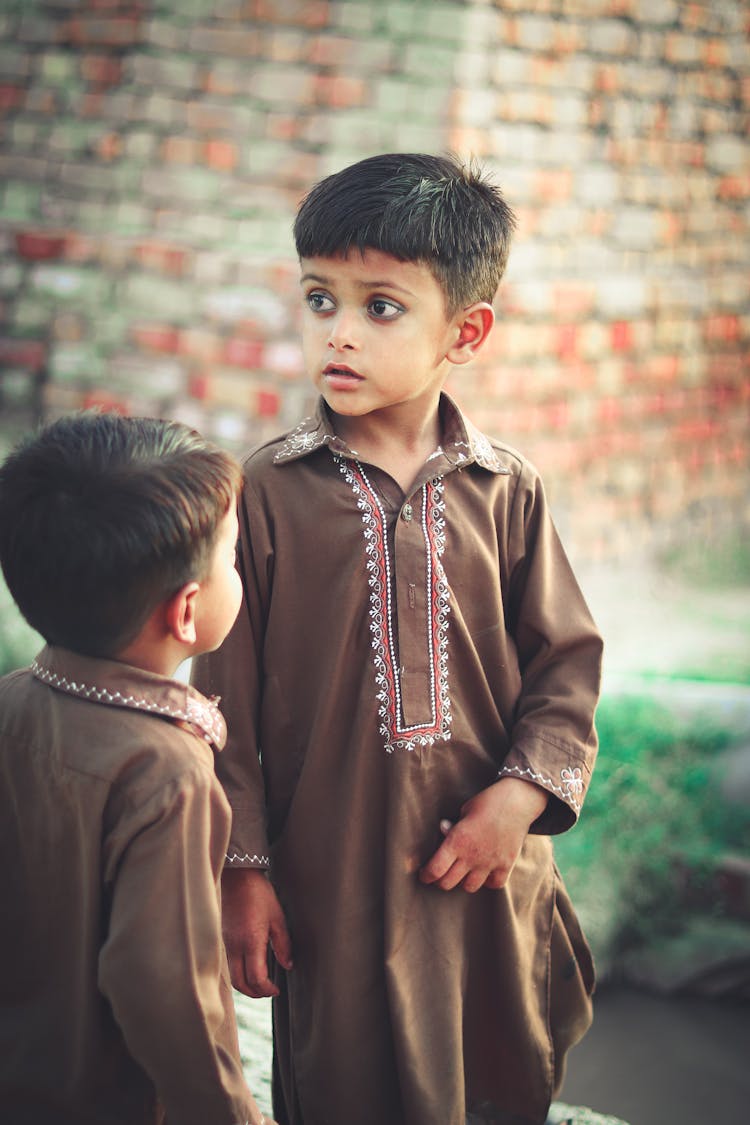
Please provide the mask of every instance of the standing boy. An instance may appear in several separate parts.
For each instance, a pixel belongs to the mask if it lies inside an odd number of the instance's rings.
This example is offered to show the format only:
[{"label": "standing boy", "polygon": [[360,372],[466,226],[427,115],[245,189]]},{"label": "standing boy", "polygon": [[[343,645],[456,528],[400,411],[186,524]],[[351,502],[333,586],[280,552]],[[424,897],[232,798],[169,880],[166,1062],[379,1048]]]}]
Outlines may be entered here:
[{"label": "standing boy", "polygon": [[[216,765],[234,809],[234,825],[224,879],[225,936],[234,985],[251,996],[275,995],[275,1114],[287,1125],[464,1125],[465,1121],[541,1125],[562,1075],[565,1053],[591,1022],[592,962],[553,862],[549,835],[571,827],[578,815],[597,749],[593,720],[599,685],[601,643],[552,524],[538,474],[521,455],[477,431],[442,390],[448,372],[478,355],[493,325],[492,301],[505,266],[514,218],[497,188],[483,174],[452,159],[394,153],[366,159],[320,182],[302,203],[294,229],[301,267],[304,359],[320,397],[316,415],[247,458],[240,514],[243,608],[224,646],[196,668],[196,682],[222,695],[232,742]],[[269,942],[276,958],[270,978],[266,960]]]},{"label": "standing boy", "polygon": [[220,874],[229,834],[230,811],[213,771],[214,754],[223,747],[226,726],[215,704],[172,677],[185,658],[219,645],[236,617],[242,594],[235,562],[239,465],[194,432],[174,423],[86,413],[62,419],[15,449],[0,470],[0,560],[9,589],[27,620],[48,642],[30,667],[0,679],[0,902],[0,1120],[17,1125],[158,1125],[224,1125],[261,1125],[263,1118],[243,1079],[220,924]]}]

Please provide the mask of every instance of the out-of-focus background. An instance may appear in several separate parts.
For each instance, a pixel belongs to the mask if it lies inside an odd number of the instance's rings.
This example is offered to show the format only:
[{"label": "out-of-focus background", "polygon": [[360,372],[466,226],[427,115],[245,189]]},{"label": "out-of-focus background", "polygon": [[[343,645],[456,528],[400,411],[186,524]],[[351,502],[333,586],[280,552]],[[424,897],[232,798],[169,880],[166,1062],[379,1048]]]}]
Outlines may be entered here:
[{"label": "out-of-focus background", "polygon": [[[749,1119],[750,1077],[731,1052],[750,1045],[750,528],[748,433],[750,330],[750,8],[740,0],[150,0],[0,0],[0,453],[37,422],[86,406],[179,418],[237,452],[292,425],[311,404],[298,342],[299,295],[290,226],[298,202],[314,181],[352,161],[384,150],[454,151],[486,162],[519,216],[517,237],[497,303],[498,324],[482,361],[457,373],[449,387],[478,426],[518,446],[542,471],[559,528],[607,641],[599,763],[581,825],[558,844],[558,857],[596,951],[602,980],[594,1029],[571,1062],[568,1100],[632,1118],[633,1125],[732,1125]],[[38,644],[0,587],[0,670],[25,662]],[[265,1010],[242,1008],[243,1034],[255,1085],[267,1083]]]}]

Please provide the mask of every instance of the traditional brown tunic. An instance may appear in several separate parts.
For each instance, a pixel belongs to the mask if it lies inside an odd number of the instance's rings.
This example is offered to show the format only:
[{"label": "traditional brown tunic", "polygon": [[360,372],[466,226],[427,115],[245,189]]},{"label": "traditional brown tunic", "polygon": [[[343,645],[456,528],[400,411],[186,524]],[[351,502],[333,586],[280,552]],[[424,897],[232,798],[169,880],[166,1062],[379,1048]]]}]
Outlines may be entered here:
[{"label": "traditional brown tunic", "polygon": [[[235,813],[228,863],[269,869],[289,922],[295,964],[275,1005],[276,1117],[289,1125],[462,1125],[469,1110],[486,1121],[533,1125],[544,1121],[566,1050],[590,1024],[591,960],[553,861],[549,834],[571,827],[580,809],[597,749],[593,718],[599,684],[601,643],[552,524],[538,474],[517,452],[476,432],[446,396],[441,403],[443,440],[407,496],[387,474],[361,461],[333,432],[326,409],[247,458],[240,521],[245,607],[220,653],[199,660],[193,676],[204,691],[220,692],[229,730],[228,747],[216,765]],[[534,826],[505,890],[445,891],[420,883],[416,872],[440,844],[440,818],[456,819],[466,799],[503,776],[526,778],[550,792],[549,808]]]},{"label": "traditional brown tunic", "polygon": [[46,648],[30,667],[0,679],[0,1063],[0,1121],[8,1125],[155,1125],[167,1119],[169,1125],[240,1125],[259,1116],[243,1080],[226,961],[221,939],[219,881],[229,834],[230,810],[214,774],[212,748],[224,744],[224,723],[215,706],[187,685],[116,662],[96,660],[57,648]]}]

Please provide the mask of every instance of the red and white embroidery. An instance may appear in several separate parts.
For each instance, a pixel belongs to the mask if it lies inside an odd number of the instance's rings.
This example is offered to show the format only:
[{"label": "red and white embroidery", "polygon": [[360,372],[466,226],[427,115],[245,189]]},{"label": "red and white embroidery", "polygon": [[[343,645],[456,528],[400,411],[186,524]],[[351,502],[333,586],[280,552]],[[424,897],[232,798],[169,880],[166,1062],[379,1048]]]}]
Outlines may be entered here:
[{"label": "red and white embroidery", "polygon": [[427,599],[429,610],[429,625],[426,638],[430,673],[430,718],[426,723],[404,725],[394,632],[393,590],[386,518],[379,499],[360,463],[335,456],[341,472],[354,493],[362,518],[370,602],[370,626],[376,675],[376,688],[381,724],[379,729],[387,752],[430,745],[439,740],[449,740],[452,719],[448,686],[448,622],[450,607],[450,592],[441,559],[445,546],[444,485],[441,477],[422,485],[422,528],[425,544]]}]

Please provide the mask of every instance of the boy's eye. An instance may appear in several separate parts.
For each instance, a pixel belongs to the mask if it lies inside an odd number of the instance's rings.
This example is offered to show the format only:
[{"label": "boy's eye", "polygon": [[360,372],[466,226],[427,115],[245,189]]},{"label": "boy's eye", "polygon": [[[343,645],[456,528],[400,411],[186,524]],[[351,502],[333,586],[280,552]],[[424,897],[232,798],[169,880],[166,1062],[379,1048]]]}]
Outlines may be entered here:
[{"label": "boy's eye", "polygon": [[369,303],[368,310],[375,318],[383,320],[393,319],[400,315],[405,311],[403,307],[395,302],[381,298],[375,298]]},{"label": "boy's eye", "polygon": [[332,312],[335,307],[333,300],[326,294],[320,292],[314,291],[306,295],[306,300],[310,309],[314,312]]}]

